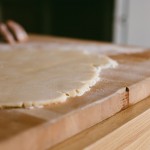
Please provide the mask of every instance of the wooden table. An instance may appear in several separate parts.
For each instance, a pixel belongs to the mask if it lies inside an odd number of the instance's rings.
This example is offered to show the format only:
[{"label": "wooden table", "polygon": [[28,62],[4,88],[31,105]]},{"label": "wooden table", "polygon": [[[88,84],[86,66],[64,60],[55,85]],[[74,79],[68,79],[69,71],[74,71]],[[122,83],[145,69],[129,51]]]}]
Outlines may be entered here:
[{"label": "wooden table", "polygon": [[[5,149],[11,146],[15,148],[21,147],[23,142],[25,149],[31,148],[35,149],[39,149],[51,146],[50,149],[81,149],[85,148],[90,149],[113,149],[126,147],[135,149],[141,142],[144,149],[148,145],[149,137],[150,112],[149,108],[150,104],[150,98],[140,101],[150,95],[150,73],[149,69],[150,63],[149,58],[150,54],[149,51],[143,52],[143,49],[139,48],[134,48],[122,46],[118,46],[108,43],[88,41],[83,41],[75,39],[60,38],[41,36],[37,36],[31,35],[29,42],[30,47],[26,44],[27,48],[31,48],[35,46],[37,48],[41,48],[41,45],[45,45],[50,41],[51,43],[48,48],[58,47],[58,44],[62,47],[69,48],[68,45],[72,47],[76,46],[78,49],[90,48],[90,50],[97,51],[97,46],[100,53],[107,54],[119,61],[121,65],[125,66],[125,68],[120,67],[115,73],[113,70],[103,72],[101,77],[108,79],[100,83],[101,90],[97,92],[98,91],[100,86],[94,87],[90,94],[92,98],[92,93],[96,92],[99,94],[96,99],[91,100],[88,95],[81,97],[79,101],[72,99],[67,103],[57,107],[50,107],[43,109],[30,110],[30,111],[22,109],[18,110],[2,111],[1,116],[0,125],[5,128],[5,122],[17,125],[21,129],[17,129],[16,126],[6,127],[6,132],[1,131],[1,141],[0,146],[3,146]],[[58,137],[56,130],[65,134],[58,139]],[[63,132],[60,122],[65,126],[66,132]],[[33,141],[27,141],[30,137],[31,132],[33,137]],[[129,74],[129,78],[127,77],[128,73],[127,71],[131,71],[134,70],[133,74]],[[54,118],[57,126],[53,126],[53,120]],[[91,120],[87,115],[87,113],[94,118]],[[118,72],[121,77],[118,83]],[[22,44],[18,44],[17,47],[22,48]],[[80,123],[84,118],[84,123],[80,125]],[[5,136],[5,141],[2,140],[3,136]],[[39,42],[43,42],[38,45],[36,44]],[[131,68],[132,61],[134,65]],[[61,116],[63,119],[58,120]],[[69,119],[73,120],[72,124]],[[146,143],[142,142],[146,139]],[[139,73],[142,69],[142,74]],[[70,125],[75,125],[74,128]],[[53,139],[51,141],[47,138]],[[120,111],[121,113],[115,114]],[[42,143],[38,143],[39,140]],[[36,145],[34,144],[39,144],[40,146]],[[101,121],[103,122],[96,124]],[[141,75],[136,75],[136,73]],[[137,104],[133,106],[136,102]],[[108,74],[111,73],[111,76]]]},{"label": "wooden table", "polygon": [[90,149],[107,150],[114,150],[118,149],[121,150],[125,148],[133,150],[134,149],[138,148],[141,150],[146,150],[150,149],[150,100],[150,96],[142,101],[126,109],[107,119],[102,122],[97,124],[82,132],[74,136],[55,146],[49,149],[50,150],[66,150],[87,149],[92,150]]}]

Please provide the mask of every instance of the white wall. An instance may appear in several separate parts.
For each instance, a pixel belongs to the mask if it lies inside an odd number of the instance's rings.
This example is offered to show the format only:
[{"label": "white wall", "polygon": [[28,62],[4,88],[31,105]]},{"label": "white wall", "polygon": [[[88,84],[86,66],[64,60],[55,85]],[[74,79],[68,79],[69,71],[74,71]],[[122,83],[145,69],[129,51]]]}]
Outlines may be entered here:
[{"label": "white wall", "polygon": [[[116,0],[116,12],[114,22],[114,42],[120,44],[137,45],[139,46],[150,47],[150,0]],[[120,29],[121,27],[123,31],[124,32],[120,32],[118,27],[118,29],[116,29],[116,27],[118,23],[118,15],[117,11],[122,7],[121,12],[125,16],[121,15],[121,18],[124,18],[124,20],[121,20],[122,24],[120,22]],[[119,2],[120,4],[119,8],[117,8]]]},{"label": "white wall", "polygon": [[115,5],[114,20],[114,27],[113,36],[113,40],[115,43],[122,44],[126,43],[127,39],[127,17],[128,13],[127,15],[128,10],[127,12],[128,6],[128,0],[115,0]]}]

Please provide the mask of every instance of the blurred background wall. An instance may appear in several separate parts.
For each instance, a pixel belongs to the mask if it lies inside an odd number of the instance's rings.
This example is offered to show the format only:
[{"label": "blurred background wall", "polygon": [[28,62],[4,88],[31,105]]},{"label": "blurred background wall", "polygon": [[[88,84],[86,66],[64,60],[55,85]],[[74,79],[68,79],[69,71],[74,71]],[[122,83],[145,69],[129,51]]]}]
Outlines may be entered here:
[{"label": "blurred background wall", "polygon": [[0,0],[1,12],[1,20],[4,21],[8,19],[12,19],[18,22],[23,25],[28,32],[36,33],[41,34],[48,34],[69,37],[73,37],[77,38],[97,40],[106,41],[112,41],[112,30],[114,6],[114,0]]},{"label": "blurred background wall", "polygon": [[150,47],[150,0],[115,0],[114,23],[113,41],[116,43],[120,44],[135,45],[145,47]]},{"label": "blurred background wall", "polygon": [[24,26],[27,31],[32,33],[53,35],[86,39],[104,41],[113,42],[119,44],[137,45],[140,46],[150,47],[150,16],[149,18],[150,10],[150,0],[0,0],[0,20],[3,21],[10,19],[12,19],[18,22]]}]

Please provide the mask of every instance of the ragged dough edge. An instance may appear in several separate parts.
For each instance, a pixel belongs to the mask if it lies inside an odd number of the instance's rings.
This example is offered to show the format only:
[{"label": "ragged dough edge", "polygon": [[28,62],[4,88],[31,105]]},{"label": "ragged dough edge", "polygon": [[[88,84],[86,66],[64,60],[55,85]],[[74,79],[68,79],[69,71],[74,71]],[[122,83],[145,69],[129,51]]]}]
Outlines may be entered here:
[{"label": "ragged dough edge", "polygon": [[84,81],[84,85],[81,87],[79,88],[81,89],[76,89],[72,91],[70,91],[66,93],[62,93],[63,95],[61,97],[51,100],[38,101],[38,103],[33,102],[32,106],[40,106],[47,105],[53,103],[60,103],[65,102],[68,98],[72,98],[77,96],[81,96],[86,92],[88,92],[91,88],[93,86],[100,80],[100,76],[99,78],[100,73],[103,69],[112,68],[114,68],[118,66],[118,63],[115,61],[107,57],[109,60],[110,61],[106,64],[102,66],[98,66],[98,67],[93,66],[93,70],[94,69],[96,70],[95,75],[92,80],[86,82],[86,84]]},{"label": "ragged dough edge", "polygon": [[[65,102],[68,98],[72,98],[77,96],[81,96],[86,92],[88,92],[91,88],[93,86],[100,80],[100,76],[99,78],[100,73],[103,69],[112,68],[114,68],[118,66],[118,63],[115,61],[106,56],[103,56],[105,57],[110,61],[106,64],[102,66],[94,66],[94,64],[92,65],[94,70],[96,71],[94,77],[88,81],[84,81],[83,87],[82,85],[79,89],[77,89],[73,90],[66,93],[61,92],[62,94],[62,95],[54,99],[41,100],[36,102],[35,101],[31,102],[33,101],[22,102],[12,103],[10,102],[6,104],[6,102],[4,103],[0,103],[0,109],[7,108],[36,108],[36,107],[40,108],[46,105],[57,103],[61,103]],[[100,56],[103,57],[102,55]]]}]

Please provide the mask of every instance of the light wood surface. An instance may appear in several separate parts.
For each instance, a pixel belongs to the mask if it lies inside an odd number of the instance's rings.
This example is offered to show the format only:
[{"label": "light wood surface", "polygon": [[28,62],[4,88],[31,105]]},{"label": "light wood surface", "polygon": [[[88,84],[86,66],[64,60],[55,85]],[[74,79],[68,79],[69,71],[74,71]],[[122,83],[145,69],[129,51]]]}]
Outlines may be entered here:
[{"label": "light wood surface", "polygon": [[[149,135],[146,133],[150,131],[150,127],[145,133],[145,127],[150,123],[149,119],[150,118],[146,119],[149,115],[150,110],[150,96],[142,101],[132,106],[103,121],[76,135],[53,147],[48,149],[49,150],[74,150],[79,149],[77,150],[84,149],[99,149],[104,150],[107,148],[104,146],[108,146],[107,149],[112,149],[113,145],[117,146],[114,148],[118,149],[118,146],[119,148],[121,144],[127,143],[126,147],[130,148],[130,146],[129,146],[132,143],[136,146],[139,146],[140,150],[142,146],[142,150],[149,149]],[[139,135],[133,138],[134,137],[137,133],[137,131],[133,130],[128,126],[136,127],[135,128],[139,131],[141,131]],[[118,137],[123,136],[122,140],[121,138],[122,143],[118,142]],[[117,136],[115,138],[114,136],[117,132],[122,132]],[[145,126],[141,126],[143,125],[143,120],[146,122]],[[131,143],[129,144],[128,139],[131,139],[132,137]],[[105,140],[107,141],[107,144],[104,144]],[[101,141],[102,139],[103,143],[102,145]],[[108,138],[112,138],[110,139],[108,141]],[[145,115],[148,115],[146,118]],[[138,121],[138,124],[135,123]],[[135,149],[134,147],[132,150]],[[143,131],[140,130],[143,129]]]},{"label": "light wood surface", "polygon": [[120,150],[125,149],[130,150],[137,149],[146,150],[150,149],[150,144],[149,146],[150,138],[150,109],[148,109],[148,110],[134,119],[130,121],[126,124],[116,130],[105,137],[99,140],[98,141],[87,148],[84,149],[89,150],[100,149],[107,150],[116,150],[116,149]]},{"label": "light wood surface", "polygon": [[102,72],[101,75],[102,80],[95,85],[89,92],[80,97],[69,99],[66,103],[48,106],[43,108],[37,108],[29,110],[27,109],[20,109],[0,110],[0,148],[4,150],[7,149],[24,149],[22,150],[31,149],[44,149],[53,146],[66,139],[78,133],[111,116],[137,102],[140,101],[150,95],[149,88],[150,78],[149,80],[150,72],[149,68],[150,66],[150,52],[143,49],[126,47],[111,45],[111,44],[88,41],[73,40],[69,39],[50,37],[31,36],[29,43],[19,44],[15,46],[11,46],[1,45],[1,47],[6,49],[9,48],[13,49],[17,47],[22,48],[35,48],[37,47],[50,49],[51,50],[55,48],[66,49],[70,49],[70,48],[82,50],[86,49],[93,52],[98,53],[107,54],[112,58],[118,61],[119,65],[117,69],[108,69]]}]

